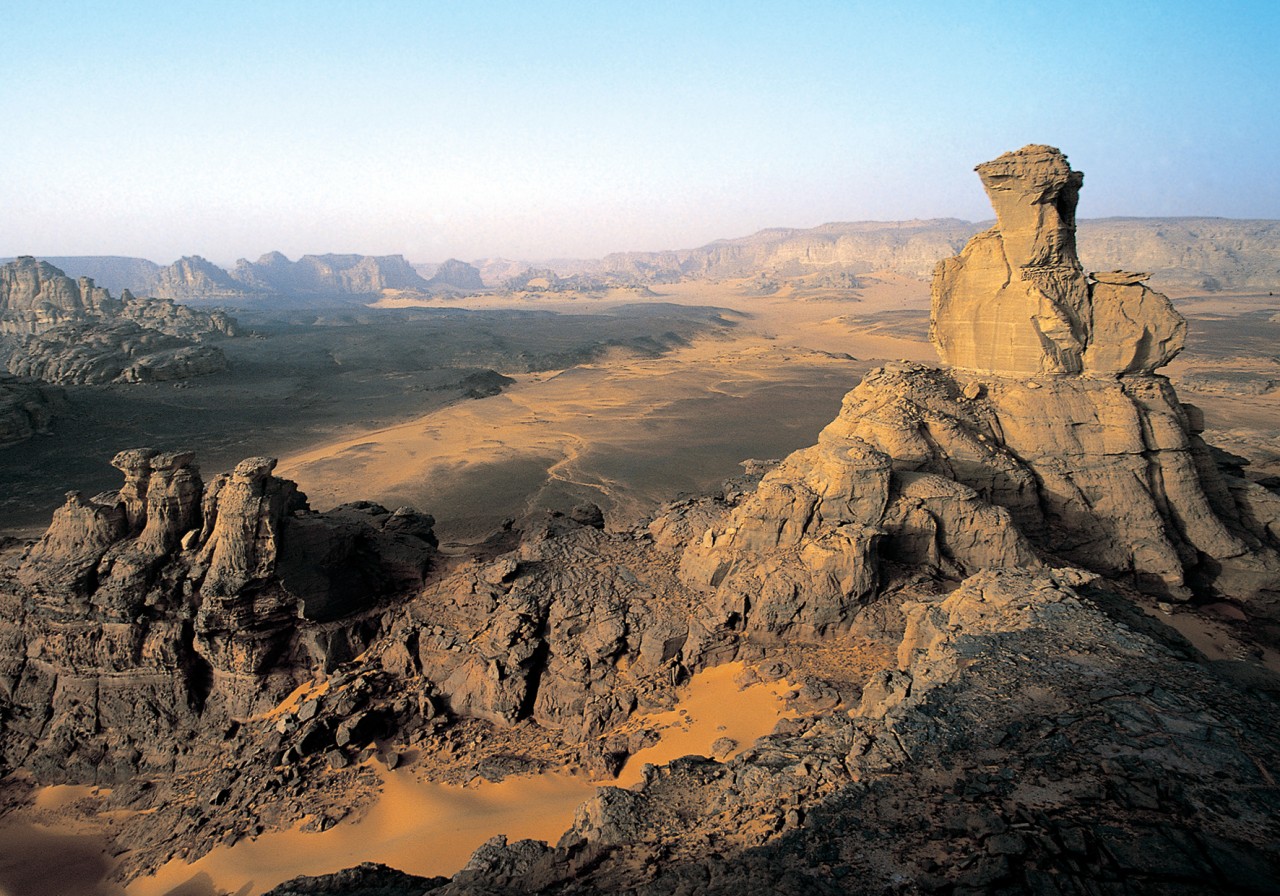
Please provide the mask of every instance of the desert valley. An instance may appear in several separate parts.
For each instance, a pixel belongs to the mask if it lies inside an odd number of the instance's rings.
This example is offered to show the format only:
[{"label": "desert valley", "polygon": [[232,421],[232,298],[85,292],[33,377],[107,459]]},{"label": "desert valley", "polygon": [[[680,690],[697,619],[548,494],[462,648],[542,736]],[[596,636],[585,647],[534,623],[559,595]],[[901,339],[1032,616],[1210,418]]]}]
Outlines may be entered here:
[{"label": "desert valley", "polygon": [[766,231],[689,250],[524,265],[499,259],[417,265],[397,256],[266,256],[225,269],[193,255],[168,266],[121,257],[14,257],[0,274],[0,784],[0,893],[152,896],[545,893],[1276,893],[1280,883],[1280,396],[1280,221],[1200,218],[1075,219],[1083,178],[1057,149],[1034,144],[977,166],[994,221],[925,220]]}]

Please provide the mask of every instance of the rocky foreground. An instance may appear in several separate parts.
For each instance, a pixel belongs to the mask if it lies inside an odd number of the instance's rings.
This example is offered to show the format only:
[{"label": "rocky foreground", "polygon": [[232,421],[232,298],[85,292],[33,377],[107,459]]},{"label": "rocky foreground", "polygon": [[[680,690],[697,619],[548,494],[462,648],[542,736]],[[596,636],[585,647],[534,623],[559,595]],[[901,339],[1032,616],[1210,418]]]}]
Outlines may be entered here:
[{"label": "rocky foreground", "polygon": [[[302,820],[316,831],[363,811],[379,787],[372,764],[414,762],[432,780],[459,781],[572,766],[607,776],[654,736],[632,723],[639,711],[670,705],[691,673],[737,659],[760,678],[789,680],[794,717],[733,759],[693,756],[647,770],[635,788],[602,787],[558,843],[489,841],[453,879],[421,879],[374,866],[280,886],[283,893],[1272,893],[1280,891],[1280,678],[1262,662],[1280,635],[1280,496],[1215,467],[1197,410],[1181,403],[1158,369],[1179,351],[1186,323],[1136,272],[1084,273],[1074,252],[1074,213],[1082,178],[1056,149],[1034,145],[978,167],[999,223],[937,269],[932,334],[948,370],[898,363],[870,373],[813,446],[728,483],[720,495],[676,502],[640,529],[608,532],[597,508],[523,521],[459,556],[438,553],[427,515],[359,503],[320,514],[261,457],[205,482],[189,455],[134,450],[115,458],[126,482],[117,494],[69,497],[42,540],[16,553],[0,584],[0,715],[6,812],[21,818],[38,784],[88,781],[112,786],[121,878]],[[1176,631],[1209,621],[1229,632],[1232,656],[1206,657]]]}]

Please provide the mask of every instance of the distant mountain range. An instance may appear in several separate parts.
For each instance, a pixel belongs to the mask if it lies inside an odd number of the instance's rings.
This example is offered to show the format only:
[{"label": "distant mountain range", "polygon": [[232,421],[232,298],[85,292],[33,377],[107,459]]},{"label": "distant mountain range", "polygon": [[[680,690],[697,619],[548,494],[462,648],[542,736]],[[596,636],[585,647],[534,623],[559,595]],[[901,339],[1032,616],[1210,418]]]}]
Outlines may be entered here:
[{"label": "distant mountain range", "polygon": [[[386,290],[467,292],[508,286],[533,269],[567,277],[591,275],[582,281],[597,285],[641,285],[687,279],[750,277],[759,274],[794,276],[823,272],[869,273],[883,271],[927,279],[938,261],[958,253],[970,237],[992,223],[935,219],[892,222],[831,223],[808,229],[774,228],[685,250],[616,253],[594,260],[519,261],[497,258],[468,263],[452,259],[440,264],[411,264],[400,255],[307,255],[294,262],[278,252],[267,253],[253,263],[241,258],[230,272],[196,255],[163,267],[145,259],[113,256],[48,257],[44,259],[74,277],[87,276],[112,291],[182,300],[253,299],[273,296],[304,297],[375,296]],[[1079,253],[1087,270],[1111,270],[1124,265],[1150,273],[1155,286],[1201,289],[1280,289],[1280,220],[1188,218],[1103,218],[1078,222]]]},{"label": "distant mountain range", "polygon": [[124,292],[175,300],[243,300],[275,296],[304,297],[375,296],[387,289],[427,291],[454,289],[483,289],[479,271],[466,263],[452,259],[438,266],[438,273],[430,279],[422,277],[401,255],[369,256],[354,254],[305,255],[296,262],[275,251],[261,256],[255,263],[241,258],[232,270],[227,270],[199,256],[188,256],[164,267],[146,259],[116,256],[46,257],[42,259],[73,277],[90,277],[98,285],[116,293]]},{"label": "distant mountain range", "polygon": [[[600,261],[599,270],[638,277],[650,282],[688,278],[738,278],[762,273],[791,276],[827,271],[858,273],[885,271],[927,279],[938,261],[958,253],[971,236],[995,222],[972,223],[949,218],[918,221],[833,223],[809,229],[770,229],[737,239],[721,240],[690,250],[609,255]],[[1080,221],[1077,233],[1079,253],[1087,270],[1105,271],[1125,266],[1151,273],[1157,285],[1210,289],[1280,288],[1280,221],[1213,218],[1106,218]]]}]

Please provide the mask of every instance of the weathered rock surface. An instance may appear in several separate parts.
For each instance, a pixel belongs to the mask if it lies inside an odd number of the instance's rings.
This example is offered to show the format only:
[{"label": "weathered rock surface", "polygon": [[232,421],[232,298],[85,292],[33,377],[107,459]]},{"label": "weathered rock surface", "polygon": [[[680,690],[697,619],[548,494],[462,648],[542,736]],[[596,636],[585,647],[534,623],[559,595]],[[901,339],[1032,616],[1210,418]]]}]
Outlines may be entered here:
[{"label": "weathered rock surface", "polygon": [[10,374],[61,385],[154,382],[171,381],[221,372],[227,368],[227,358],[217,346],[196,344],[126,320],[115,320],[109,323],[67,323],[45,330],[37,335],[22,337],[9,350],[6,367]]},{"label": "weathered rock surface", "polygon": [[226,368],[226,359],[221,350],[204,342],[238,333],[235,321],[223,312],[202,313],[166,300],[137,298],[127,291],[117,300],[86,277],[75,282],[50,265],[25,256],[0,268],[0,354],[8,373],[59,384],[168,381],[218,372]]},{"label": "weathered rock surface", "polygon": [[406,874],[381,864],[367,863],[336,874],[319,877],[299,877],[272,889],[264,896],[322,896],[326,894],[346,896],[420,896],[448,882],[446,877],[426,878]]},{"label": "weathered rock surface", "polygon": [[1092,312],[1090,341],[1083,359],[1084,370],[1092,372],[1115,372],[1120,374],[1149,373],[1167,364],[1185,345],[1186,323],[1167,298],[1143,285],[1150,275],[1118,271],[1093,273],[1090,293]]},{"label": "weathered rock surface", "polygon": [[1052,146],[1028,146],[977,167],[997,215],[997,226],[974,238],[958,256],[940,262],[934,278],[931,336],[944,363],[959,368],[1009,375],[1069,373],[1111,374],[1150,373],[1182,350],[1186,324],[1163,296],[1140,285],[1145,276],[1114,272],[1087,279],[1076,254],[1075,215],[1083,174],[1071,170],[1064,155]]},{"label": "weathered rock surface", "polygon": [[[190,454],[137,449],[120,453],[113,461],[126,478],[118,494],[89,499],[73,491],[44,536],[29,549],[14,574],[26,593],[3,624],[0,689],[19,705],[45,704],[44,714],[8,728],[3,743],[6,760],[80,776],[98,764],[93,779],[108,779],[131,768],[171,767],[178,733],[197,723],[209,702],[221,707],[212,717],[240,717],[277,700],[302,670],[329,668],[358,654],[380,630],[376,615],[389,598],[420,587],[434,551],[432,519],[405,508],[394,513],[372,504],[315,514],[292,482],[272,476],[273,458],[251,458],[205,486]],[[85,689],[101,694],[89,708],[77,704]],[[149,743],[141,754],[132,745]]]},{"label": "weathered rock surface", "polygon": [[1280,866],[1274,843],[1274,791],[1267,769],[1278,753],[1275,726],[1252,715],[1272,703],[1259,695],[1234,702],[1229,684],[1187,658],[1184,645],[1162,639],[1160,628],[1121,613],[1124,601],[1065,572],[983,571],[947,597],[903,606],[907,621],[896,664],[871,678],[853,712],[831,712],[786,723],[742,755],[723,763],[691,756],[656,770],[630,792],[603,787],[552,851],[490,842],[483,850],[488,876],[465,870],[437,892],[451,896],[481,893],[635,893],[1003,893],[1269,893]]},{"label": "weathered rock surface", "polygon": [[88,278],[73,280],[51,265],[27,255],[0,267],[0,312],[7,318],[22,312],[39,315],[46,319],[55,320],[96,311],[111,300],[107,292],[94,286]]},{"label": "weathered rock surface", "polygon": [[[1272,893],[1280,876],[1280,797],[1272,771],[1280,762],[1280,677],[1262,662],[1275,647],[1280,497],[1217,467],[1198,417],[1153,370],[1178,348],[1181,322],[1135,273],[1085,277],[1070,247],[1077,178],[1057,151],[1035,146],[981,167],[1002,223],[942,269],[938,341],[984,365],[949,372],[901,362],[870,372],[812,446],[779,461],[752,462],[714,498],[679,499],[643,528],[612,532],[594,505],[520,521],[465,551],[436,556],[430,517],[362,502],[315,514],[269,458],[251,458],[205,485],[189,454],[137,449],[116,456],[124,487],[91,500],[75,492],[13,570],[0,569],[0,756],[36,782],[111,781],[122,878],[274,828],[322,830],[367,806],[378,786],[370,758],[450,783],[572,766],[605,777],[658,736],[636,712],[670,708],[689,674],[734,659],[760,679],[787,679],[788,716],[741,754],[722,736],[702,755],[644,768],[634,788],[600,787],[556,845],[494,837],[447,884],[369,867],[285,885],[280,892],[600,893]],[[1197,605],[1214,602],[1231,658],[1208,660],[1166,623],[1210,624]],[[980,342],[1016,330],[999,352]],[[966,317],[965,303],[997,311]]]},{"label": "weathered rock surface", "polygon": [[1116,271],[1087,280],[1074,253],[1074,214],[1082,178],[1056,149],[1034,145],[978,167],[1001,222],[937,269],[931,333],[941,355],[959,368],[951,374],[914,365],[893,365],[873,371],[846,398],[840,414],[813,447],[797,452],[764,477],[755,493],[686,549],[681,569],[687,584],[710,590],[719,613],[729,624],[811,636],[849,622],[853,608],[876,594],[880,554],[958,578],[984,568],[1026,567],[1057,556],[1166,597],[1189,599],[1198,589],[1280,611],[1280,558],[1274,533],[1233,498],[1198,434],[1195,416],[1179,402],[1167,380],[1151,373],[1181,348],[1186,324],[1163,297],[1145,288],[1142,275]]},{"label": "weathered rock surface", "polygon": [[[126,290],[136,295],[147,295],[152,279],[161,266],[147,259],[122,256],[43,256],[42,260],[73,278],[87,277],[117,296]],[[0,259],[0,262],[7,262],[15,259]]]}]

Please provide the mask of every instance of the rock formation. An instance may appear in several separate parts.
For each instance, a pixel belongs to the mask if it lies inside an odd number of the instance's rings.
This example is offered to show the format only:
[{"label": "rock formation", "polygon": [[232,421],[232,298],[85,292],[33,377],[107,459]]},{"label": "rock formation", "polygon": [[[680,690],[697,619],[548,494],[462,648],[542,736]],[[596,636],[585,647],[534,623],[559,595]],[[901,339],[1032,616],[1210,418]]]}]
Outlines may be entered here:
[{"label": "rock formation", "polygon": [[199,256],[187,256],[155,271],[144,288],[146,294],[169,300],[216,299],[229,299],[242,298],[252,294],[252,290],[248,290],[224,270]]},{"label": "rock formation", "polygon": [[[5,668],[21,670],[3,686],[16,702],[47,703],[59,735],[43,724],[9,729],[4,754],[35,765],[73,769],[106,757],[106,773],[173,761],[154,755],[136,755],[129,745],[148,739],[153,750],[172,750],[175,726],[192,724],[205,702],[216,701],[233,715],[247,714],[280,696],[262,688],[272,674],[286,681],[299,670],[330,667],[361,651],[377,627],[355,625],[389,597],[419,588],[435,547],[430,518],[405,509],[393,513],[372,504],[313,514],[292,482],[272,476],[273,458],[251,458],[205,485],[189,452],[169,453],[140,448],[119,453],[112,463],[125,474],[119,492],[90,499],[72,491],[42,538],[30,547],[15,573],[29,599],[4,621]],[[113,698],[99,697],[89,717],[63,702],[111,674]],[[335,629],[332,619],[349,620]]]},{"label": "rock formation", "polygon": [[451,258],[440,264],[430,279],[426,281],[427,288],[453,288],[463,290],[481,290],[485,288],[479,270],[466,262]]},{"label": "rock formation", "polygon": [[291,296],[376,295],[384,289],[424,289],[428,285],[402,256],[323,255],[306,255],[293,263],[280,252],[270,252],[259,258],[255,263],[241,258],[229,276],[244,287],[262,292]]},{"label": "rock formation", "polygon": [[76,282],[52,266],[27,255],[0,267],[0,333],[21,333],[36,332],[36,326],[48,326],[103,310],[104,306],[114,310],[113,303],[107,292],[94,286],[93,281],[85,277]]},{"label": "rock formation", "polygon": [[117,382],[122,383],[169,381],[221,372],[227,368],[226,356],[214,345],[193,345],[190,341],[167,335],[126,320],[118,320],[107,324],[64,324],[24,338],[12,349],[7,361],[8,373],[49,383],[91,385]]},{"label": "rock formation", "polygon": [[26,256],[0,267],[0,355],[9,373],[50,383],[71,384],[166,381],[219,372],[226,368],[226,358],[218,348],[200,343],[238,334],[236,322],[222,311],[200,312],[164,299],[137,298],[126,290],[117,300],[87,277],[75,282],[51,265]]},{"label": "rock formation", "polygon": [[776,603],[818,628],[848,617],[851,604],[874,594],[879,552],[964,575],[988,567],[1026,567],[1034,558],[1062,558],[1169,598],[1186,599],[1198,590],[1250,602],[1270,613],[1280,610],[1280,557],[1275,550],[1273,500],[1262,487],[1219,474],[1199,436],[1199,413],[1179,402],[1167,380],[1153,373],[1181,348],[1186,324],[1163,296],[1143,286],[1144,275],[1113,272],[1086,277],[1074,253],[1074,213],[1082,178],[1053,147],[1031,146],[978,167],[1001,223],[974,238],[958,257],[940,262],[935,278],[931,335],[943,359],[955,366],[950,374],[913,365],[891,365],[868,374],[814,448],[799,452],[765,477],[756,494],[688,550],[682,563],[687,582],[712,589],[728,614],[746,619],[746,601],[767,630],[785,633],[790,625],[772,609]]},{"label": "rock formation", "polygon": [[1075,212],[1083,175],[1071,170],[1064,155],[1052,147],[1030,146],[977,167],[997,213],[998,225],[971,240],[959,256],[942,261],[934,279],[931,335],[944,363],[958,368],[1006,375],[1052,373],[1124,374],[1152,372],[1172,359],[1183,347],[1185,323],[1164,296],[1141,285],[1148,275],[1115,271],[1086,278],[1076,254]]}]

